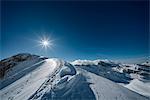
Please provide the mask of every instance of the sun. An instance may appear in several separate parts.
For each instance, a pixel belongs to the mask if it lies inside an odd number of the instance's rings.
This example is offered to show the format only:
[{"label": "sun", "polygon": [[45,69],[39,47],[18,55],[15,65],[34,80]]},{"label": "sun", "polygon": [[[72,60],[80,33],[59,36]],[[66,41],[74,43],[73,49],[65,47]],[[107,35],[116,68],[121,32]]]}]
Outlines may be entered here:
[{"label": "sun", "polygon": [[44,41],[42,42],[43,46],[48,46],[49,45],[49,41]]},{"label": "sun", "polygon": [[47,50],[47,49],[52,47],[53,45],[53,40],[48,37],[44,36],[43,37],[42,36],[38,42],[39,44],[42,48],[43,49]]}]

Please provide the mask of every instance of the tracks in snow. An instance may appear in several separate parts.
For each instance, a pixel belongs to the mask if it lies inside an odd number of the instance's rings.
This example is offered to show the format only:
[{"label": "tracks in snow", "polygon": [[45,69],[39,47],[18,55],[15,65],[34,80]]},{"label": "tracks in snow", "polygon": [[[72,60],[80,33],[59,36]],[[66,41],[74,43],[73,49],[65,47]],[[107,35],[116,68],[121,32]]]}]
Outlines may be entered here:
[{"label": "tracks in snow", "polygon": [[44,94],[49,91],[52,90],[52,86],[53,86],[52,82],[56,79],[56,74],[59,72],[63,65],[63,62],[59,60],[59,62],[57,59],[56,63],[60,65],[57,65],[53,73],[50,74],[47,79],[39,88],[28,100],[30,100],[41,99]]}]

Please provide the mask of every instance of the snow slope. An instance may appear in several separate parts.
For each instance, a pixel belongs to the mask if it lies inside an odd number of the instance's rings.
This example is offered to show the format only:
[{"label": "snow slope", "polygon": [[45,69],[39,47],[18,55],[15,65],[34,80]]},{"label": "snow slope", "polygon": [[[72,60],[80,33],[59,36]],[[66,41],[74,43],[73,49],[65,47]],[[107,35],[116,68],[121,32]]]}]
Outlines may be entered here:
[{"label": "snow slope", "polygon": [[[34,56],[36,57],[34,59],[30,59],[24,60],[20,62],[20,54],[19,56],[19,62],[10,68],[3,74],[3,78],[0,79],[1,84],[0,95],[0,100],[149,100],[149,80],[142,81],[132,79],[130,75],[129,76],[125,73],[122,71],[120,71],[120,65],[117,64],[107,60],[103,60],[103,61],[98,60],[94,61],[94,64],[92,61],[87,63],[84,61],[83,63],[81,60],[79,65],[77,61],[74,65],[59,59],[54,58],[48,59],[42,59],[38,56]],[[122,83],[127,85],[124,86],[120,85],[117,83]],[[9,61],[15,61],[13,60],[8,60],[5,62]],[[8,66],[10,64],[4,63]],[[1,68],[5,69],[3,65]],[[33,58],[31,57],[26,57],[29,58]],[[18,62],[18,58],[17,56],[17,60]],[[123,67],[122,65],[121,68]],[[147,85],[145,82],[146,81]]]},{"label": "snow slope", "polygon": [[34,70],[23,77],[14,82],[1,90],[0,93],[0,97],[1,95],[2,100],[9,100],[7,99],[16,100],[26,100],[41,86],[48,77],[50,75],[60,66],[60,61],[59,61],[56,59],[49,59],[45,60],[44,64],[40,66],[39,66]]},{"label": "snow slope", "polygon": [[132,91],[128,90],[128,89],[121,86],[107,79],[94,74],[86,71],[86,74],[85,75],[90,78],[88,78],[88,82],[92,83],[91,84],[90,87],[91,87],[96,97],[96,100],[145,100],[147,99],[143,97],[145,96],[142,96]]},{"label": "snow slope", "polygon": [[[150,67],[147,62],[143,64],[121,64],[113,63],[112,61],[104,60],[93,60],[95,61],[87,60],[77,60],[73,62],[72,63],[72,64],[85,70],[89,72],[91,72],[95,74],[103,77],[108,79],[125,87],[133,91],[149,98],[150,98]],[[101,63],[98,62],[103,62],[103,64]]]},{"label": "snow slope", "polygon": [[137,79],[135,79],[131,81],[130,84],[124,86],[133,91],[137,91],[136,92],[145,96],[150,97],[150,82],[144,82]]},{"label": "snow slope", "polygon": [[[41,89],[32,96],[31,96],[29,100],[69,100],[118,100],[148,100],[148,98],[141,95],[126,88],[107,79],[85,70],[80,68],[76,68],[77,73],[71,74],[71,75],[69,74],[63,77],[59,77],[61,73],[61,70],[56,74],[54,80],[50,81],[47,81],[47,83],[43,85]],[[69,72],[72,73],[72,71]],[[48,83],[49,82],[51,83]]]}]

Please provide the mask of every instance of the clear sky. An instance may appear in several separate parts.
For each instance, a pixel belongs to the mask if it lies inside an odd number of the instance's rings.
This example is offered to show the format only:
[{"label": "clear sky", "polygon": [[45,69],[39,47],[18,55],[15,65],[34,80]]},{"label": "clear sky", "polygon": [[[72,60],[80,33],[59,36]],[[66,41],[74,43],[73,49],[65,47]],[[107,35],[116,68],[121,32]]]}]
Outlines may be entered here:
[{"label": "clear sky", "polygon": [[[120,59],[137,58],[141,57],[144,58],[149,55],[148,50],[149,50],[148,45],[149,41],[148,37],[149,33],[149,14],[148,1],[144,1],[124,2],[115,1],[83,2],[55,2],[27,1],[29,2],[21,1],[22,2],[14,1],[10,2],[10,1],[1,2],[1,59],[11,56],[18,53],[26,52],[41,55],[52,57],[56,57],[61,58],[66,60],[83,59],[98,59],[96,58],[105,59]],[[37,46],[38,43],[35,41],[45,34],[47,37],[51,37],[54,41],[53,44],[53,48],[46,51]]]}]

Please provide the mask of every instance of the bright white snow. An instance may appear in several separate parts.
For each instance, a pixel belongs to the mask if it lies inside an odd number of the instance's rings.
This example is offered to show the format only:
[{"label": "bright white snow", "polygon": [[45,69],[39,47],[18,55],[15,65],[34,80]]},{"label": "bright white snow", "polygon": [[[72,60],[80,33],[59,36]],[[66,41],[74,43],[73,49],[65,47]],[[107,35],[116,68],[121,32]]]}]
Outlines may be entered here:
[{"label": "bright white snow", "polygon": [[[130,80],[131,75],[127,76],[124,72],[123,69],[124,67],[107,60],[97,60],[93,61],[87,60],[79,60],[72,62],[72,64],[66,62],[58,59],[45,59],[47,60],[38,61],[34,61],[34,63],[31,61],[25,63],[25,62],[17,66],[13,67],[13,69],[4,77],[5,78],[0,80],[0,82],[7,83],[6,85],[2,84],[3,88],[1,89],[0,94],[1,100],[148,100],[150,96],[150,82],[145,80],[146,81],[142,81],[137,79]],[[136,66],[129,65],[131,66],[130,70],[138,69],[134,67]],[[127,84],[122,85],[124,86],[118,84],[119,82],[122,83],[129,83]],[[136,77],[134,73],[132,73],[134,77]],[[9,80],[12,79],[12,81]],[[78,65],[76,66],[73,65]]]},{"label": "bright white snow", "polygon": [[135,79],[131,81],[130,84],[126,85],[125,87],[129,88],[130,90],[135,91],[140,94],[144,95],[148,97],[150,97],[150,82],[144,82],[137,79]]},{"label": "bright white snow", "polygon": [[36,68],[36,69],[29,73],[27,75],[16,81],[10,85],[4,88],[0,91],[0,96],[2,99],[3,100],[27,100],[42,84],[55,69],[60,66],[60,64],[58,60],[56,59],[47,59],[44,64]]}]

